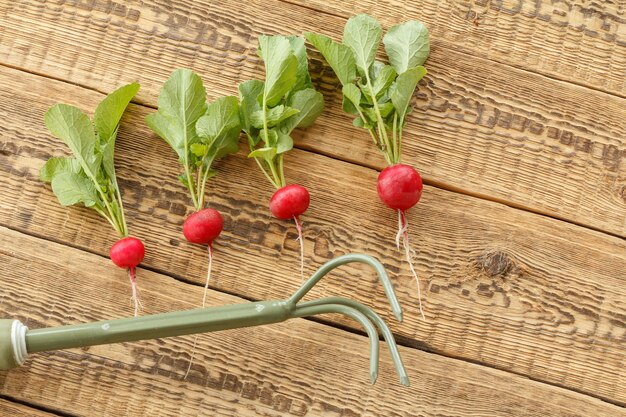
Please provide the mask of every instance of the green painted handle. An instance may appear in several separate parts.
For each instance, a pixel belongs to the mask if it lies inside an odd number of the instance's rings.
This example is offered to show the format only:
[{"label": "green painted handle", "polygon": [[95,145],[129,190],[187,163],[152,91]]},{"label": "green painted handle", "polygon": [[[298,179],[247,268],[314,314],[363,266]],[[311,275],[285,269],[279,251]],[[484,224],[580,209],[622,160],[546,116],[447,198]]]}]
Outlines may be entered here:
[{"label": "green painted handle", "polygon": [[205,308],[145,316],[58,327],[31,330],[26,333],[26,345],[28,353],[81,347],[113,343],[126,342],[216,331],[275,323],[286,320],[293,307],[285,301],[267,301]]}]

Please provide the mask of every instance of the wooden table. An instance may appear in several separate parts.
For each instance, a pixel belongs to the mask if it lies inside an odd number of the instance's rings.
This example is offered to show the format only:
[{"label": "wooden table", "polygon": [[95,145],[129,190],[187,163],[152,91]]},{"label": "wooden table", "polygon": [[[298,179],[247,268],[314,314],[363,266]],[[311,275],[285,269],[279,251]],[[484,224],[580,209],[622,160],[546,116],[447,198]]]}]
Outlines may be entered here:
[{"label": "wooden table", "polygon": [[[187,194],[175,178],[179,170],[173,152],[146,127],[143,118],[154,111],[159,88],[174,68],[188,66],[201,74],[212,98],[235,93],[240,80],[263,77],[262,65],[254,52],[257,34],[320,31],[339,39],[346,17],[362,11],[375,15],[386,27],[411,17],[424,21],[431,31],[432,51],[405,134],[405,160],[421,171],[426,183],[421,203],[408,215],[425,297],[426,322],[419,318],[414,283],[393,243],[396,217],[377,200],[374,183],[385,162],[362,131],[352,127],[348,116],[342,113],[336,78],[315,51],[310,54],[314,81],[325,97],[327,108],[314,126],[300,133],[285,163],[288,180],[306,185],[314,198],[305,221],[307,274],[335,255],[365,251],[385,261],[405,310],[405,323],[396,323],[373,273],[366,268],[345,267],[313,292],[312,296],[343,295],[371,305],[389,322],[400,343],[413,385],[407,390],[398,383],[384,347],[378,384],[367,383],[367,339],[355,323],[331,315],[323,321],[299,319],[273,326],[201,335],[191,374],[184,380],[193,336],[33,355],[24,367],[0,374],[0,414],[8,416],[508,416],[626,416],[626,22],[623,2],[482,1],[323,1],[218,1],[0,0],[0,317],[16,317],[33,328],[129,315],[127,275],[108,261],[108,248],[117,237],[107,223],[86,209],[60,207],[48,186],[38,181],[38,169],[49,156],[67,154],[67,149],[47,132],[41,118],[49,106],[62,101],[92,112],[104,93],[135,79],[143,86],[123,120],[118,139],[117,164],[130,230],[145,241],[149,252],[139,272],[145,314],[196,307],[201,297],[206,265],[205,251],[182,240],[181,223],[191,209]],[[293,225],[270,218],[266,205],[272,188],[244,151],[219,163],[220,174],[210,183],[209,201],[226,216],[225,231],[217,244],[209,305],[285,297],[298,286],[298,246]]]}]

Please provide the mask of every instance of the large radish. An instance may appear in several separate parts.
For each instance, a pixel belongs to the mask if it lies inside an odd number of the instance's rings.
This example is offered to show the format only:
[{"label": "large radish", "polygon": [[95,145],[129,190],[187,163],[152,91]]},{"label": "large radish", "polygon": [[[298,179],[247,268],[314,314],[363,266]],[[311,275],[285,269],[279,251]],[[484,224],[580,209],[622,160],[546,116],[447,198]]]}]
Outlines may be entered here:
[{"label": "large radish", "polygon": [[[326,36],[314,33],[306,33],[304,37],[320,51],[339,79],[342,85],[344,111],[355,116],[353,124],[367,130],[373,142],[381,151],[388,165],[379,175],[377,189],[380,199],[389,207],[398,212],[398,232],[396,236],[396,244],[399,250],[401,238],[409,269],[417,284],[419,309],[423,319],[425,318],[422,306],[420,284],[413,263],[413,251],[410,245],[406,212],[419,201],[422,190],[422,181],[418,172],[410,166],[401,163],[402,135],[407,115],[411,110],[410,101],[417,84],[427,72],[422,65],[429,55],[429,32],[420,21],[409,21],[390,27],[383,39],[381,26],[375,18],[362,13],[347,20],[341,44]],[[376,53],[382,39],[390,64],[375,60]]]}]

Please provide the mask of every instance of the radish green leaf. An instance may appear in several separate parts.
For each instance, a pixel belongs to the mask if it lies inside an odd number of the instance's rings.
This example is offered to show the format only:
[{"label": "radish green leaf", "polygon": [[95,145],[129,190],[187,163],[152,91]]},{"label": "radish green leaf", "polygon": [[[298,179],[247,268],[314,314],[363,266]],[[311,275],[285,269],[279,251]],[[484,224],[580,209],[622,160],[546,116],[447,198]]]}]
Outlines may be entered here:
[{"label": "radish green leaf", "polygon": [[210,167],[214,161],[238,150],[238,139],[241,128],[238,101],[236,97],[222,97],[207,105],[206,90],[199,75],[189,69],[176,69],[162,86],[158,100],[158,111],[147,116],[146,121],[149,127],[175,151],[184,170],[179,179],[189,190],[191,199],[197,211],[204,207],[206,181],[216,174]]},{"label": "radish green leaf", "polygon": [[120,120],[128,104],[139,89],[139,84],[133,83],[117,89],[100,102],[94,114],[93,124],[86,114],[76,107],[64,104],[53,105],[45,114],[44,121],[49,131],[55,136],[63,140],[72,152],[73,157],[52,157],[40,168],[40,180],[51,183],[52,190],[62,205],[66,206],[80,204],[95,210],[109,222],[121,236],[127,236],[128,232],[123,212],[123,206],[114,168],[114,148]]}]

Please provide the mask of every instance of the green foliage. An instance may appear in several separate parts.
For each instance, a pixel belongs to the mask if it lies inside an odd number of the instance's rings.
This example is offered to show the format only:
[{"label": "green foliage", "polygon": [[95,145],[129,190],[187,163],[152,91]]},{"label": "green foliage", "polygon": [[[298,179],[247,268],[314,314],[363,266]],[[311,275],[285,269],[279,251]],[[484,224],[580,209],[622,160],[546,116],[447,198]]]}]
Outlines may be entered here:
[{"label": "green foliage", "polygon": [[71,150],[73,157],[54,157],[49,159],[40,170],[40,180],[51,183],[52,189],[61,204],[65,206],[80,204],[93,209],[106,218],[121,236],[126,236],[128,232],[114,166],[114,150],[118,127],[122,116],[126,108],[139,89],[139,84],[132,83],[116,90],[100,102],[94,113],[93,123],[86,114],[76,107],[64,104],[53,105],[45,114],[44,121],[49,131],[64,142]]},{"label": "green foliage", "polygon": [[182,184],[188,188],[194,207],[198,210],[203,209],[206,181],[217,174],[211,167],[213,162],[229,154],[236,153],[239,148],[238,141],[242,123],[250,124],[248,120],[240,120],[238,99],[233,96],[222,97],[210,103],[206,102],[206,91],[201,78],[190,69],[176,69],[162,87],[158,100],[158,111],[145,117],[148,126],[170,146],[176,153],[185,171],[179,178]]},{"label": "green foliage", "polygon": [[[383,38],[381,25],[371,16],[362,14],[350,17],[344,28],[342,43],[336,42],[324,35],[313,33],[305,33],[305,37],[324,57],[343,85],[343,110],[348,113],[357,116],[353,121],[354,125],[368,130],[374,142],[382,152],[389,164],[399,163],[401,159],[401,147],[402,131],[406,120],[406,116],[411,110],[410,101],[418,82],[426,75],[426,70],[422,65],[429,55],[430,47],[428,30],[420,21],[410,21],[391,27]],[[389,61],[389,66],[374,59],[382,38]]]},{"label": "green foliage", "polygon": [[239,85],[239,117],[243,131],[246,133],[250,150],[249,157],[254,158],[269,180],[278,188],[285,185],[283,166],[283,154],[293,148],[292,131],[296,128],[302,128],[310,126],[323,110],[323,96],[312,87],[308,66],[304,39],[300,37],[276,35],[277,36],[260,36],[258,54],[263,59],[266,73],[264,82],[256,80],[245,81]]}]

